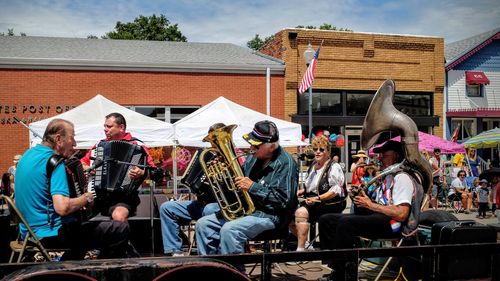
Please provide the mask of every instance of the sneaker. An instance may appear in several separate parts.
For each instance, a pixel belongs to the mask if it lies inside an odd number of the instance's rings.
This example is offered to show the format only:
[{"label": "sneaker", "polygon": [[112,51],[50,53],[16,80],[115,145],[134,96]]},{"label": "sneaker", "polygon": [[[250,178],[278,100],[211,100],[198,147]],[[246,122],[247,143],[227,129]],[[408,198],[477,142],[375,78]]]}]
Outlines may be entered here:
[{"label": "sneaker", "polygon": [[181,257],[186,256],[186,253],[184,252],[176,252],[172,254],[172,257]]},{"label": "sneaker", "polygon": [[305,245],[305,250],[308,251],[313,251],[315,250],[313,246],[313,243],[310,243],[308,240]]},{"label": "sneaker", "polygon": [[98,258],[100,254],[100,250],[96,249],[94,249],[92,250],[87,252],[84,258],[84,260],[94,260]]}]

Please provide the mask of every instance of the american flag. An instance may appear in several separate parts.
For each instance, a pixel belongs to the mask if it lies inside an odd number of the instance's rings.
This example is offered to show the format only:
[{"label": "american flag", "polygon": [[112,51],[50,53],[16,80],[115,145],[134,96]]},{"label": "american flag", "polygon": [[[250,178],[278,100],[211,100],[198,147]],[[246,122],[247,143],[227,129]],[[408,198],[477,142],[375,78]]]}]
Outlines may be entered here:
[{"label": "american flag", "polygon": [[303,94],[305,91],[311,87],[315,77],[314,73],[320,50],[319,46],[317,50],[315,53],[314,57],[308,67],[305,74],[299,87],[299,94]]},{"label": "american flag", "polygon": [[451,141],[453,142],[457,142],[458,137],[460,129],[460,122],[454,131],[451,137]]}]

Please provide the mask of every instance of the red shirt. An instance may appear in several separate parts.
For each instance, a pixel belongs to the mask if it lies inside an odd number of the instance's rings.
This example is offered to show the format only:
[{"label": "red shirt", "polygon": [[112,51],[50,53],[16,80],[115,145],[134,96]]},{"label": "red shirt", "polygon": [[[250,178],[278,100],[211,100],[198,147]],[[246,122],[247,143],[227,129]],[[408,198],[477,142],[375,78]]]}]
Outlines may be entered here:
[{"label": "red shirt", "polygon": [[[137,141],[133,140],[132,136],[128,131],[121,140],[128,141],[134,144],[140,145],[143,148],[147,155],[148,155],[147,160],[148,165],[155,167],[156,167],[155,163],[150,155],[149,150],[145,145],[141,144],[138,143]],[[86,154],[81,160],[82,163],[87,166],[90,166],[90,159],[92,150],[96,148],[98,144],[96,144],[91,148],[93,149],[88,150]],[[100,141],[109,141],[106,139],[104,139]]]}]

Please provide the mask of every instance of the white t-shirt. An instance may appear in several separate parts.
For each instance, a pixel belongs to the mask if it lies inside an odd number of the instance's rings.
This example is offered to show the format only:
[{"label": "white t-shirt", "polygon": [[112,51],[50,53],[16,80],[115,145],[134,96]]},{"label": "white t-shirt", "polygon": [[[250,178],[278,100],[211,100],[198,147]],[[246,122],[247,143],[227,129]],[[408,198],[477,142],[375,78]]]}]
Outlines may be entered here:
[{"label": "white t-shirt", "polygon": [[465,180],[463,181],[459,178],[455,178],[452,182],[449,191],[448,196],[452,195],[456,193],[456,188],[458,188],[462,190],[460,191],[461,193],[464,189],[465,191],[466,185]]},{"label": "white t-shirt", "polygon": [[[328,177],[328,181],[330,188],[328,191],[333,192],[336,194],[340,194],[340,196],[346,196],[342,192],[342,186],[344,182],[344,175],[343,171],[341,167],[338,163],[332,163],[329,173]],[[326,163],[323,167],[317,170],[313,167],[310,174],[307,177],[305,183],[306,193],[318,193],[318,185],[322,175],[328,163]]]},{"label": "white t-shirt", "polygon": [[[379,188],[377,191],[376,202],[383,205],[399,205],[404,203],[411,204],[413,195],[414,187],[414,183],[409,175],[405,173],[398,173],[395,177],[391,174],[386,176],[383,181],[386,188]],[[391,196],[391,186],[393,183],[393,187],[392,202],[390,202]]]}]

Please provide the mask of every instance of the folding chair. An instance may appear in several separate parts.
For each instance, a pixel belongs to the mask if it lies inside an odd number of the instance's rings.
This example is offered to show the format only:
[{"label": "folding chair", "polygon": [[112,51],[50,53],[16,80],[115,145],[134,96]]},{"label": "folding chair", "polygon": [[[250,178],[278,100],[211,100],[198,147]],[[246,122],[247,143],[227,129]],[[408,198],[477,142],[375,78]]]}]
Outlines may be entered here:
[{"label": "folding chair", "polygon": [[20,263],[26,252],[31,251],[35,251],[40,252],[47,261],[51,261],[53,260],[50,256],[47,251],[44,247],[41,242],[36,236],[28,224],[23,216],[10,197],[4,195],[0,195],[0,200],[6,202],[9,208],[10,214],[15,216],[20,223],[24,224],[27,230],[27,233],[25,237],[22,241],[18,240],[20,236],[15,241],[11,241],[10,246],[12,252],[8,263],[12,263],[16,253],[18,254],[17,263]]},{"label": "folding chair", "polygon": [[451,195],[451,199],[450,196],[447,196],[447,201],[448,199],[449,207],[455,212],[453,213],[458,213],[462,211],[463,209],[462,198],[456,193],[455,193]]},{"label": "folding chair", "polygon": [[[409,239],[411,238],[415,238],[417,245],[420,246],[420,241],[419,234],[418,229],[412,236],[408,237],[401,237],[389,239],[376,239],[372,241],[380,241],[381,243],[386,242],[388,241],[392,243],[394,247],[400,247],[403,243],[404,241]],[[379,281],[382,276],[382,275],[385,271],[391,262],[393,258],[394,257],[388,257],[380,271],[374,280],[375,281]],[[427,194],[423,194],[422,204],[420,210],[422,212],[429,200],[429,198]],[[399,274],[402,274],[401,270]]]},{"label": "folding chair", "polygon": [[[266,254],[277,250],[277,246],[279,241],[285,240],[288,236],[289,232],[288,228],[288,224],[286,224],[285,227],[281,227],[280,229],[273,229],[265,231],[255,237],[250,241],[263,241],[263,250]],[[262,264],[263,268],[262,273],[262,280],[270,280],[272,268],[271,270],[271,264]],[[279,264],[275,263],[276,266],[281,273],[285,276],[285,273],[279,265]],[[257,265],[256,263],[250,271],[249,274],[250,276],[255,269]]]}]

